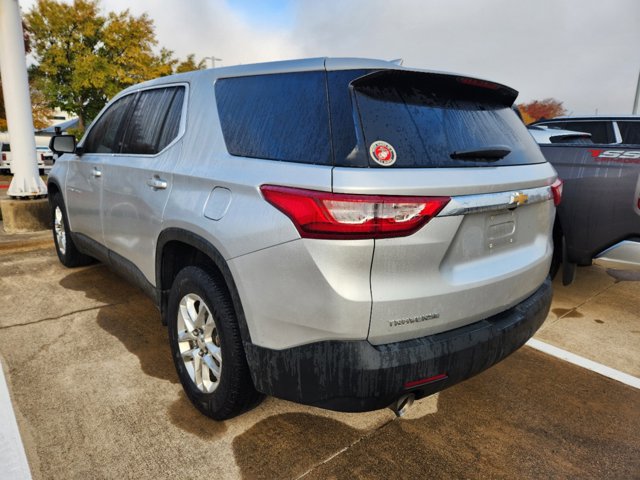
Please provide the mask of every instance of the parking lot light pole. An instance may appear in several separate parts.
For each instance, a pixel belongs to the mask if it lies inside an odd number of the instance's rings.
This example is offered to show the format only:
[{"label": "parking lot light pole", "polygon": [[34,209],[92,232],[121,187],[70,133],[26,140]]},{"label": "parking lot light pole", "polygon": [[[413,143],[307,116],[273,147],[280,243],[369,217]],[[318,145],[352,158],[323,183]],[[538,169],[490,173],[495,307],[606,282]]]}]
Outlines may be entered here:
[{"label": "parking lot light pole", "polygon": [[0,0],[0,69],[12,155],[11,164],[14,175],[7,193],[10,197],[21,198],[26,198],[46,195],[47,189],[39,175],[36,154],[35,140],[28,80],[21,18],[18,0]]},{"label": "parking lot light pole", "polygon": [[638,77],[635,94],[634,98],[634,102],[632,112],[635,116],[638,112],[638,106],[640,99],[640,73],[639,71]]},{"label": "parking lot light pole", "polygon": [[212,68],[215,68],[215,62],[218,61],[222,61],[222,59],[214,56],[206,56],[208,57],[204,57],[204,60],[210,59],[212,62]]}]

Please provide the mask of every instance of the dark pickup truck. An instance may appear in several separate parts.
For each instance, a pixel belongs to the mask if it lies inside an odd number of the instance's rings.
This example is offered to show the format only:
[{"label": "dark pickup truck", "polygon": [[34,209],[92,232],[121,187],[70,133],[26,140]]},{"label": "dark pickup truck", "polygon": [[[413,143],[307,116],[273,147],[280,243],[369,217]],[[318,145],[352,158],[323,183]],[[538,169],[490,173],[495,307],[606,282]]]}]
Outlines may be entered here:
[{"label": "dark pickup truck", "polygon": [[556,169],[564,184],[562,203],[558,208],[554,232],[556,253],[552,267],[552,274],[563,264],[563,283],[570,284],[574,277],[576,265],[589,265],[593,262],[607,268],[631,270],[640,270],[640,117],[574,117],[549,120],[535,123],[530,129],[546,158]]}]

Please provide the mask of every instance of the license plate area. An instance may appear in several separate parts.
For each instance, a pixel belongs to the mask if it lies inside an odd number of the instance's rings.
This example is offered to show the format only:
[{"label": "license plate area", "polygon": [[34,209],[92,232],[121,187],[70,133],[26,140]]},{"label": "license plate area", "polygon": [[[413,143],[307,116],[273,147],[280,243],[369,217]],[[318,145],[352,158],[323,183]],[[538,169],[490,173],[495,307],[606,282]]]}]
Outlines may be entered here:
[{"label": "license plate area", "polygon": [[504,212],[487,214],[485,218],[485,249],[490,250],[499,249],[517,242],[517,210]]}]

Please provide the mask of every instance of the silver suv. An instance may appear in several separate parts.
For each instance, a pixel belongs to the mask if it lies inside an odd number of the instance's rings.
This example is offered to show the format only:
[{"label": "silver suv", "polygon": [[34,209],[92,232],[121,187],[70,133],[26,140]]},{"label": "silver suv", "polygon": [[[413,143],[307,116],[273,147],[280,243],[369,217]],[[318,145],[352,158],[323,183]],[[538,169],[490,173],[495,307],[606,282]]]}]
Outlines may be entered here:
[{"label": "silver suv", "polygon": [[66,153],[56,162],[48,181],[59,261],[70,268],[98,258],[137,284],[154,299],[167,325],[176,371],[189,398],[201,412],[216,419],[231,418],[255,404],[265,394],[333,410],[364,411],[391,406],[399,413],[411,401],[439,391],[488,368],[524,344],[544,321],[550,305],[551,287],[547,277],[552,254],[551,229],[560,192],[555,173],[511,108],[517,92],[503,85],[458,75],[414,70],[375,60],[323,58],[213,69],[166,77],[128,88],[106,105],[77,146],[72,136],[57,136],[50,142],[55,153]]}]

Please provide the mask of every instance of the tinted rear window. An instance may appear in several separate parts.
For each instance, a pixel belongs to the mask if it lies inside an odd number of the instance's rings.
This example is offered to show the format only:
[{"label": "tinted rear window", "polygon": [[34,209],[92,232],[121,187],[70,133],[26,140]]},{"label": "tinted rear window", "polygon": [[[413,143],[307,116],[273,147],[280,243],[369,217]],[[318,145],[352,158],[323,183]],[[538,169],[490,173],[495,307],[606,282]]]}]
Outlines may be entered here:
[{"label": "tinted rear window", "polygon": [[[544,158],[526,128],[510,107],[512,91],[499,91],[502,87],[479,81],[471,81],[470,86],[463,84],[466,80],[455,77],[409,72],[391,71],[371,75],[371,81],[366,77],[356,80],[352,86],[359,111],[365,150],[368,154],[370,145],[380,141],[390,144],[396,151],[397,159],[393,167],[458,167],[518,165],[545,162]],[[478,157],[455,159],[450,156],[455,153],[487,149],[495,147],[511,150],[504,158],[489,161]],[[378,165],[369,157],[369,166]]]},{"label": "tinted rear window", "polygon": [[640,144],[640,121],[619,121],[617,122],[622,138],[622,143],[627,144]]},{"label": "tinted rear window", "polygon": [[335,163],[339,166],[367,166],[368,162],[364,149],[360,148],[357,136],[356,123],[354,117],[354,110],[349,85],[351,81],[371,72],[368,70],[343,70],[328,72],[328,85],[331,126]]},{"label": "tinted rear window", "polygon": [[217,80],[215,88],[218,111],[225,142],[230,155],[295,162],[329,165],[332,163],[325,73],[320,71],[227,78]]},{"label": "tinted rear window", "polygon": [[566,121],[562,122],[554,122],[547,125],[551,128],[558,128],[573,131],[591,133],[591,138],[593,143],[602,144],[615,143],[615,138],[611,122],[609,121]]}]

